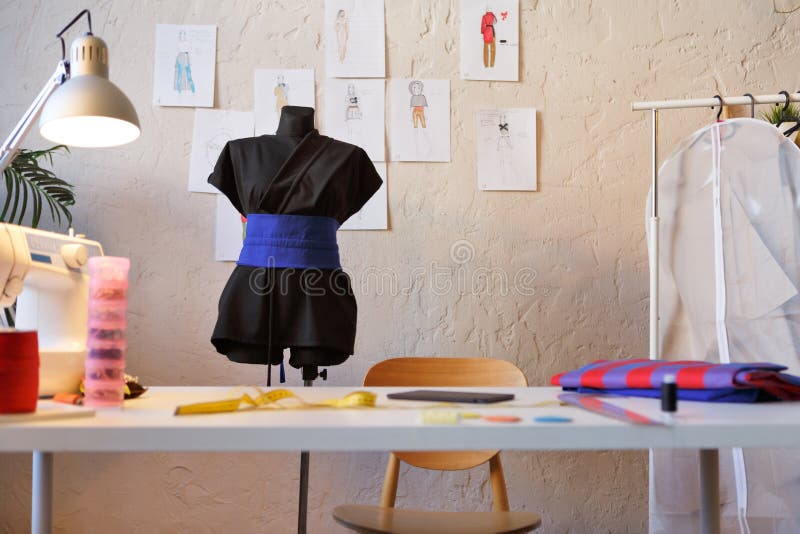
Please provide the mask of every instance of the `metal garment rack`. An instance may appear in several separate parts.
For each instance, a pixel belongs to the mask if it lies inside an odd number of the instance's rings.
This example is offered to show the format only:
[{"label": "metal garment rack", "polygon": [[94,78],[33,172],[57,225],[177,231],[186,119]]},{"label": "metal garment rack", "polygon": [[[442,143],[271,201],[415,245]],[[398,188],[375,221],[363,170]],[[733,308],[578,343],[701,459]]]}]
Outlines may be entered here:
[{"label": "metal garment rack", "polygon": [[[649,354],[651,359],[659,359],[661,355],[659,343],[659,304],[660,300],[659,271],[660,248],[659,237],[658,194],[658,130],[659,110],[666,109],[710,108],[721,106],[769,104],[785,104],[789,102],[800,102],[800,92],[779,94],[734,96],[718,96],[707,98],[636,102],[632,103],[632,111],[649,111],[651,116],[651,216],[648,220],[648,229],[651,237],[649,245]],[[717,449],[702,449],[700,453],[701,527],[703,534],[719,534],[721,529],[719,503],[719,453]]]}]

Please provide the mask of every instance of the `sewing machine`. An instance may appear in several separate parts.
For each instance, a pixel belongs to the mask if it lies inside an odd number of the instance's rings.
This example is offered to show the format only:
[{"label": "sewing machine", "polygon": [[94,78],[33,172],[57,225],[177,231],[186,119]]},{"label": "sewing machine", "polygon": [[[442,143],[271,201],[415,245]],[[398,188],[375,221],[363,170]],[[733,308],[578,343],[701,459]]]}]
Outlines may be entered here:
[{"label": "sewing machine", "polygon": [[86,351],[88,300],[88,275],[85,265],[89,257],[103,255],[102,247],[98,242],[85,239],[82,235],[62,234],[0,223],[0,307],[8,307],[17,302],[15,328],[22,330],[37,330],[40,355],[40,371],[39,396],[47,396],[63,392],[77,392],[83,374]]}]

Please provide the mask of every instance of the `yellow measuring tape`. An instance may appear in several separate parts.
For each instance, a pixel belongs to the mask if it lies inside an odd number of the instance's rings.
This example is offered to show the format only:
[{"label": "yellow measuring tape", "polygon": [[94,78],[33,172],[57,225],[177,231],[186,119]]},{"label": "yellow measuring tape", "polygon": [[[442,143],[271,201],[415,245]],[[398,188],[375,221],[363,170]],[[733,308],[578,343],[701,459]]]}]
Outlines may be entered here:
[{"label": "yellow measuring tape", "polygon": [[[366,391],[355,391],[341,398],[331,399],[316,403],[307,403],[291,391],[287,389],[281,389],[266,391],[255,387],[259,394],[254,397],[248,394],[244,394],[238,398],[182,405],[176,408],[174,415],[191,415],[225,413],[261,409],[294,409],[327,407],[332,408],[368,408],[375,407],[376,401],[376,394]],[[293,400],[294,404],[288,405],[281,402],[289,399]]]}]

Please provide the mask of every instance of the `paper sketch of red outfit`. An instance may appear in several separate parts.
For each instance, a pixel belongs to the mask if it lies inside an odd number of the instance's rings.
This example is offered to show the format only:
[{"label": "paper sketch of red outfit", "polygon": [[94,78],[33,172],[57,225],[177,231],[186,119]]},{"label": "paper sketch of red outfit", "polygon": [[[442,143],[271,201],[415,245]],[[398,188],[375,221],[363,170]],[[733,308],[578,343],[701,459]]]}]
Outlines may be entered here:
[{"label": "paper sketch of red outfit", "polygon": [[497,23],[497,18],[491,10],[487,9],[486,13],[481,17],[481,31],[483,39],[483,59],[484,67],[493,68],[495,63],[496,49],[496,34],[494,25]]},{"label": "paper sketch of red outfit", "polygon": [[345,10],[344,9],[340,9],[337,14],[336,20],[334,24],[334,29],[336,34],[338,47],[338,58],[340,63],[344,62],[347,52],[347,44],[349,36],[349,27]]}]

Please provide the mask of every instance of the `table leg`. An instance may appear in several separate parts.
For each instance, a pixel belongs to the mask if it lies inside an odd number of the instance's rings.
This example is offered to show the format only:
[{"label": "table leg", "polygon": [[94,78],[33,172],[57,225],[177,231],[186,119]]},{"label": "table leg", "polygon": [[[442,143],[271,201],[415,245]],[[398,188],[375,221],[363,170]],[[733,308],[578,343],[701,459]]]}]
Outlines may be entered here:
[{"label": "table leg", "polygon": [[700,515],[701,517],[701,532],[704,534],[720,534],[721,530],[719,479],[719,451],[716,449],[700,449],[700,481],[701,503]]},{"label": "table leg", "polygon": [[298,534],[306,534],[307,516],[307,511],[309,472],[309,465],[310,455],[308,451],[302,451],[300,461],[299,499],[298,512],[298,526],[297,530]]},{"label": "table leg", "polygon": [[32,490],[31,513],[31,534],[51,534],[52,530],[53,453],[38,451],[34,451],[32,457]]}]

